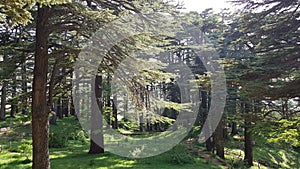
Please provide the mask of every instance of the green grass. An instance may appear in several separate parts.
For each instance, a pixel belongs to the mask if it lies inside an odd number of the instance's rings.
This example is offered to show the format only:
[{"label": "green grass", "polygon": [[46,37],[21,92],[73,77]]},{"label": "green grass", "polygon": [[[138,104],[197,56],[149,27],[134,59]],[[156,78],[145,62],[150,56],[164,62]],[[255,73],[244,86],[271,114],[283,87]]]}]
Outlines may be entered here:
[{"label": "green grass", "polygon": [[[150,169],[156,168],[165,169],[200,169],[204,168],[217,169],[222,167],[220,166],[216,166],[209,161],[196,156],[198,148],[205,149],[194,142],[192,145],[196,152],[190,152],[190,156],[184,156],[189,153],[183,149],[182,145],[178,145],[173,149],[157,156],[150,157],[142,159],[132,159],[118,156],[108,152],[101,155],[88,155],[89,143],[87,135],[82,129],[75,117],[69,117],[57,121],[57,125],[52,125],[50,133],[55,134],[55,137],[66,138],[58,141],[67,142],[64,146],[56,148],[50,148],[51,167],[54,169],[66,169],[70,168],[83,169],[127,169],[125,168]],[[19,117],[17,118],[9,118],[5,121],[0,122],[0,128],[13,125],[15,128],[5,134],[0,134],[0,169],[27,169],[31,168],[31,161],[25,159],[28,155],[31,160],[31,153],[26,150],[27,147],[31,148],[31,125],[20,125],[20,123],[25,122],[25,118]],[[254,147],[254,160],[264,164],[268,167],[258,166],[256,162],[254,166],[250,168],[254,169],[265,169],[269,167],[277,168],[300,168],[300,153],[290,148],[279,147],[272,145],[265,145],[261,144]],[[239,149],[238,145],[243,143],[234,140],[230,140],[227,151],[243,158],[243,151]],[[232,168],[244,168],[243,160],[231,155],[225,155],[227,164],[235,166]],[[146,138],[150,136],[146,136],[142,135],[133,135],[132,138]],[[157,135],[157,133],[152,133],[151,136]],[[193,159],[189,162],[190,157]]]},{"label": "green grass", "polygon": [[255,147],[254,152],[254,159],[258,161],[261,161],[265,163],[274,168],[292,168],[292,169],[296,168],[300,168],[300,153],[295,151],[294,149],[290,148],[279,147],[275,145],[265,145],[263,146]]},{"label": "green grass", "polygon": [[[88,155],[89,142],[81,128],[80,124],[76,121],[74,117],[69,117],[57,121],[57,125],[51,126],[51,130],[50,133],[54,133],[60,136],[65,136],[67,144],[60,148],[50,148],[51,167],[54,169],[74,169],[72,168],[81,169],[124,169],[128,168],[141,169],[152,169],[156,168],[165,169],[202,169],[200,168],[220,169],[221,167],[210,163],[208,160],[193,156],[192,162],[187,162],[183,164],[179,164],[174,161],[174,152],[176,151],[171,150],[160,155],[141,159],[131,159],[118,156],[108,152],[100,155]],[[31,146],[31,126],[29,125],[24,126],[20,125],[5,134],[0,134],[0,143],[1,147],[0,158],[0,169],[27,169],[31,168],[31,161],[26,160],[26,152],[24,153],[22,146]],[[11,124],[18,124],[18,119],[13,119],[9,123],[5,122],[0,122],[1,127],[6,127]]]},{"label": "green grass", "polygon": [[[300,153],[294,150],[293,148],[289,147],[285,147],[267,144],[262,144],[264,145],[258,145],[253,147],[253,153],[254,161],[263,164],[263,165],[258,166],[258,164],[254,163],[253,169],[255,168],[259,168],[263,169],[269,167],[276,168],[296,169],[300,168]],[[235,156],[230,155],[226,155],[225,157],[228,164],[232,164],[235,163],[236,165],[243,163],[244,153],[241,149],[235,148],[229,148],[225,150],[231,154],[235,154]],[[240,144],[237,141],[236,144]],[[240,157],[241,159],[237,158]]]},{"label": "green grass", "polygon": [[30,120],[30,117],[28,115],[18,114],[15,115],[15,118],[11,118],[9,115],[9,113],[5,113],[7,114],[6,116],[6,120],[4,121],[0,121],[0,128],[8,127],[17,126],[23,123],[24,122],[26,122]]}]

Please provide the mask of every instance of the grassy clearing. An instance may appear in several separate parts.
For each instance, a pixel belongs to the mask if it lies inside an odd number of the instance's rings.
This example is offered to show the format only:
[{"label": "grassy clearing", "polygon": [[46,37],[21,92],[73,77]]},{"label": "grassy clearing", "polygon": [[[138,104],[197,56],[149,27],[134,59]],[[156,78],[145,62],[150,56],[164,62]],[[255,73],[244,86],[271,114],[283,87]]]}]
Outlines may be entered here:
[{"label": "grassy clearing", "polygon": [[4,121],[0,121],[0,128],[11,127],[17,126],[23,124],[23,123],[28,121],[30,120],[30,116],[21,114],[17,114],[16,113],[15,118],[11,118],[8,114],[10,113],[7,113],[6,118],[6,120]]},{"label": "grassy clearing", "polygon": [[[254,164],[253,169],[255,168],[266,169],[270,167],[273,168],[280,168],[293,169],[300,168],[300,153],[291,148],[279,147],[275,145],[266,144],[264,145],[253,146],[253,154],[255,163]],[[226,148],[227,155],[225,155],[226,160],[228,164],[237,168],[242,168],[243,164],[244,153],[243,150],[236,148],[228,148],[227,150]]]},{"label": "grassy clearing", "polygon": [[[141,159],[131,159],[118,156],[108,152],[101,155],[90,155],[87,153],[89,146],[89,142],[78,121],[74,117],[70,117],[57,121],[57,125],[51,126],[50,131],[50,137],[52,144],[50,150],[51,165],[53,169],[66,169],[70,168],[83,169],[122,169],[127,168],[150,169],[156,168],[165,169],[197,169],[201,168],[220,169],[221,167],[213,164],[206,160],[193,155],[188,155],[188,151],[181,149],[180,145],[169,151],[157,156]],[[0,160],[0,169],[27,169],[31,168],[31,126],[27,125],[23,126],[19,125],[5,134],[1,134],[0,145],[1,145]],[[8,126],[7,122],[0,122],[0,128]],[[52,139],[57,137],[57,139]]]},{"label": "grassy clearing", "polygon": [[[199,147],[197,141],[185,146],[191,146],[194,152],[192,152],[182,145],[177,146],[171,150],[157,156],[141,159],[133,159],[121,157],[108,152],[101,155],[89,155],[87,152],[89,148],[89,141],[86,134],[82,129],[75,117],[69,117],[57,121],[57,125],[50,126],[50,140],[51,146],[50,151],[51,165],[53,169],[66,169],[70,168],[83,169],[89,168],[94,169],[117,169],[126,168],[151,169],[155,168],[168,169],[199,169],[204,168],[217,169],[222,167],[213,164],[208,160],[197,157],[197,152],[199,148],[203,150],[206,148],[202,145]],[[0,169],[27,169],[31,168],[31,125],[20,125],[21,122],[27,121],[16,118],[12,118],[7,121],[0,122],[0,128],[7,127],[11,125],[15,126],[12,130],[0,135]],[[254,146],[254,160],[260,164],[256,163],[251,169],[267,169],[268,167],[277,168],[300,168],[300,152],[289,148],[280,147],[273,145],[261,145]],[[230,168],[245,168],[243,161],[244,154],[240,147],[243,143],[230,139],[227,146],[226,152],[228,152],[226,156],[226,162]],[[132,138],[143,138],[145,135],[133,135]],[[213,153],[211,157],[218,158]],[[158,134],[154,133],[150,136]]]}]

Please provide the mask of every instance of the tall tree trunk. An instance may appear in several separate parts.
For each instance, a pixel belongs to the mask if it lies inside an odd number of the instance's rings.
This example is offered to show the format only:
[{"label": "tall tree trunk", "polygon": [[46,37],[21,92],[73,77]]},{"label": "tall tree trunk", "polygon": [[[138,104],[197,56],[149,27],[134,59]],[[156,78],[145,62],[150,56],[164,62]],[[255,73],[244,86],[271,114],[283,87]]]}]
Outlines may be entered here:
[{"label": "tall tree trunk", "polygon": [[73,97],[71,97],[70,110],[70,115],[75,116],[76,115],[75,110]]},{"label": "tall tree trunk", "polygon": [[[62,97],[62,114],[66,117],[70,116],[69,115],[69,102],[68,95],[66,90],[69,90],[65,87],[65,91],[63,92]],[[66,68],[62,68],[61,73],[62,77],[63,75],[62,83],[65,85],[67,85],[66,78]]]},{"label": "tall tree trunk", "polygon": [[208,125],[204,127],[205,142],[206,150],[209,151],[213,151],[213,146],[214,148],[212,140],[210,136],[211,134],[211,130],[209,126],[210,126],[209,119],[207,119],[208,107],[208,102],[207,91],[201,91],[201,108],[203,115],[202,124],[204,124],[206,122]]},{"label": "tall tree trunk", "polygon": [[34,72],[33,85],[32,108],[32,130],[33,152],[33,162],[32,169],[50,169],[50,162],[48,145],[49,133],[49,121],[48,119],[50,110],[47,105],[46,87],[47,83],[48,59],[47,55],[48,53],[48,39],[49,35],[46,29],[50,11],[50,8],[46,6],[42,7],[38,4],[37,20],[36,25],[36,37],[35,60]]},{"label": "tall tree trunk", "polygon": [[113,106],[112,104],[113,108],[113,116],[112,114],[113,120],[112,127],[113,129],[117,129],[118,128],[118,124],[117,113],[118,113],[117,108],[117,94],[115,93],[113,97]]},{"label": "tall tree trunk", "polygon": [[[111,86],[110,82],[111,78],[109,74],[107,78],[107,83],[106,83],[108,90],[107,88],[106,103],[106,107],[109,108],[111,107],[111,98],[110,100],[111,94]],[[106,111],[105,114],[107,121],[107,126],[105,127],[110,128],[111,124],[112,124],[111,121],[111,113],[110,111]]]},{"label": "tall tree trunk", "polygon": [[214,136],[214,140],[216,148],[216,152],[217,154],[220,158],[225,159],[224,152],[224,135],[223,130],[224,132],[223,127],[224,129],[223,124],[223,120],[221,119],[215,131]]},{"label": "tall tree trunk", "polygon": [[251,122],[245,121],[245,129],[244,133],[245,141],[245,156],[244,160],[246,161],[249,166],[253,166],[253,156],[252,143],[251,132],[249,131],[250,129]]},{"label": "tall tree trunk", "polygon": [[62,114],[66,117],[70,116],[69,115],[69,101],[67,95],[66,97],[66,92],[64,95],[63,93],[62,100],[62,111],[63,113]]},{"label": "tall tree trunk", "polygon": [[[22,80],[22,93],[27,94],[27,80],[26,71],[27,73],[26,66],[26,58],[24,55],[22,59],[22,64],[21,68],[22,72],[21,74]],[[22,114],[27,114],[27,97],[25,96],[22,100]]]},{"label": "tall tree trunk", "polygon": [[92,89],[93,90],[91,93],[96,95],[96,100],[92,98],[91,107],[92,105],[91,120],[91,136],[89,154],[97,154],[104,153],[104,147],[103,128],[103,107],[102,88],[102,76],[97,75],[94,83],[91,84],[93,84]]},{"label": "tall tree trunk", "polygon": [[2,85],[1,92],[1,100],[0,115],[0,120],[4,120],[6,119],[5,115],[6,117],[6,99],[7,91],[6,93],[7,89],[6,90],[8,83],[5,79]]},{"label": "tall tree trunk", "polygon": [[[237,113],[237,102],[235,98],[234,98],[228,101],[228,109],[229,115],[233,116],[234,117]],[[233,136],[237,134],[238,134],[237,127],[237,123],[234,121],[230,123],[231,131],[231,136]]]},{"label": "tall tree trunk", "polygon": [[[18,110],[17,109],[17,103],[18,103],[16,99],[13,99],[11,105],[10,117],[13,118],[15,118],[15,112],[16,114]],[[17,87],[16,78],[16,74],[11,75],[13,76],[12,79],[13,82],[12,87],[12,98],[14,98],[16,96],[17,92]]]},{"label": "tall tree trunk", "polygon": [[62,108],[61,97],[58,97],[58,100],[56,102],[56,113],[59,119],[62,119],[63,117]]},{"label": "tall tree trunk", "polygon": [[144,122],[143,112],[141,112],[139,116],[139,132],[143,132],[143,127],[144,125],[143,120]]},{"label": "tall tree trunk", "polygon": [[253,166],[253,156],[252,141],[250,129],[251,127],[251,117],[249,105],[248,103],[245,103],[244,107],[245,111],[244,120],[244,133],[245,143],[244,150],[245,154],[244,161],[246,161],[248,166]]},{"label": "tall tree trunk", "polygon": [[231,136],[233,136],[237,134],[238,134],[237,125],[237,123],[236,122],[232,122],[231,125]]}]

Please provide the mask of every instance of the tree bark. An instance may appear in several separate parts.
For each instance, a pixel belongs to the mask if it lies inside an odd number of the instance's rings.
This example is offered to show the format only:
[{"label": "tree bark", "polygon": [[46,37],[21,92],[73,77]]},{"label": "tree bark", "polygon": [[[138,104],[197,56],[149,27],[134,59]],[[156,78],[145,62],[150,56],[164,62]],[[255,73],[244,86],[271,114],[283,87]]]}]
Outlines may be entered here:
[{"label": "tree bark", "polygon": [[[106,83],[108,90],[107,88],[106,103],[106,107],[109,108],[111,107],[111,86],[110,82],[111,78],[109,74],[107,78],[107,83]],[[110,128],[112,123],[111,120],[111,113],[110,111],[106,111],[105,114],[107,121],[107,126],[105,127]]]},{"label": "tree bark", "polygon": [[71,97],[71,98],[70,102],[71,100],[70,107],[70,115],[75,116],[76,114],[75,110],[73,97]]},{"label": "tree bark", "polygon": [[50,169],[50,162],[48,145],[49,133],[49,121],[48,119],[50,110],[47,105],[46,85],[47,85],[48,59],[47,55],[48,53],[48,39],[49,35],[46,29],[50,11],[50,8],[45,6],[41,8],[38,3],[37,21],[36,24],[36,37],[35,60],[33,84],[32,107],[32,130],[33,152],[33,162],[32,169]]},{"label": "tree bark", "polygon": [[203,114],[202,125],[203,125],[206,121],[208,125],[204,128],[205,142],[206,150],[209,151],[213,151],[213,147],[214,147],[210,134],[212,131],[211,132],[209,125],[210,127],[209,119],[207,119],[208,106],[208,102],[207,91],[201,91],[201,109]]},{"label": "tree bark", "polygon": [[[18,109],[17,105],[18,101],[15,99],[13,99],[11,103],[11,107],[10,116],[11,118],[15,118],[15,112],[16,114],[18,110],[16,109]],[[16,78],[16,74],[12,74],[13,77],[12,78],[13,83],[12,86],[13,84],[12,89],[12,98],[14,98],[16,96],[17,92],[17,87]]]},{"label": "tree bark", "polygon": [[6,88],[8,84],[9,83],[5,80],[2,85],[1,92],[1,101],[0,116],[0,120],[5,120],[6,118],[6,97],[7,91],[6,93],[7,89]]},{"label": "tree bark", "polygon": [[245,154],[244,161],[246,161],[248,166],[253,166],[253,154],[252,141],[250,129],[251,127],[251,117],[249,105],[246,102],[244,106],[245,111],[244,120],[244,131],[245,143],[244,150]]},{"label": "tree bark", "polygon": [[231,127],[231,136],[237,135],[238,133],[237,127],[237,123],[236,122],[232,122]]},{"label": "tree bark", "polygon": [[[69,90],[67,89],[66,88],[62,95],[62,114],[66,117],[70,116],[69,115],[69,102],[68,95],[66,90]],[[62,80],[62,83],[66,85],[67,84],[66,77],[66,68],[62,68],[61,73],[62,76],[64,76]]]},{"label": "tree bark", "polygon": [[[26,66],[26,58],[25,56],[21,56],[23,57],[22,60],[22,64],[21,68],[22,72],[21,76],[22,78],[22,92],[25,94],[27,94],[27,80],[26,71],[27,73]],[[25,96],[22,100],[22,114],[25,114],[23,115],[27,114],[27,97]]]},{"label": "tree bark", "polygon": [[56,102],[56,113],[59,119],[62,119],[63,117],[62,108],[61,97],[58,97],[58,100]]},{"label": "tree bark", "polygon": [[216,152],[217,154],[220,158],[225,159],[224,152],[224,135],[223,130],[224,132],[223,127],[223,120],[221,119],[216,129],[214,136],[214,140],[216,148]]},{"label": "tree bark", "polygon": [[92,90],[93,90],[91,93],[96,95],[96,100],[92,98],[91,107],[92,105],[91,120],[91,135],[89,154],[99,154],[104,153],[104,147],[103,128],[103,107],[102,88],[102,76],[98,76],[98,74],[96,77],[94,86],[92,86]]},{"label": "tree bark", "polygon": [[251,122],[245,122],[245,129],[244,133],[245,141],[245,156],[244,160],[246,161],[249,166],[253,166],[253,152],[252,143],[251,132],[249,131]]},{"label": "tree bark", "polygon": [[69,101],[67,96],[65,96],[66,94],[67,93],[63,94],[62,101],[62,111],[63,113],[62,114],[66,117],[70,116],[69,115],[69,110],[68,105],[69,107]]},{"label": "tree bark", "polygon": [[118,125],[117,112],[118,114],[117,109],[117,94],[114,94],[113,99],[113,106],[112,104],[113,108],[113,114],[112,115],[113,119],[112,128],[114,129],[118,129]]}]

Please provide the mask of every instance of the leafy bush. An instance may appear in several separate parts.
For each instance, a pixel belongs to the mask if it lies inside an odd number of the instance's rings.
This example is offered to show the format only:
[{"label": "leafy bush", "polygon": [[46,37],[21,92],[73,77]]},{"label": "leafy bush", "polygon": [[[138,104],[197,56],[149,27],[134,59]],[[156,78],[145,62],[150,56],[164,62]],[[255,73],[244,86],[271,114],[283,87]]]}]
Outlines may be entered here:
[{"label": "leafy bush", "polygon": [[77,130],[73,132],[72,132],[69,137],[70,139],[80,141],[83,143],[86,143],[86,139],[88,138],[87,132],[86,134],[83,130]]},{"label": "leafy bush", "polygon": [[27,143],[25,143],[21,144],[21,145],[17,147],[17,152],[18,152],[25,156],[26,158],[24,161],[24,163],[30,163],[31,161],[29,158],[31,154],[32,150],[32,148],[31,144]]},{"label": "leafy bush", "polygon": [[170,151],[171,157],[172,162],[179,164],[185,164],[192,163],[194,162],[194,158],[190,155],[188,149],[183,145],[179,145],[175,147]]},{"label": "leafy bush", "polygon": [[242,169],[246,169],[250,167],[247,167],[245,162],[243,160],[239,159],[234,159],[236,160],[232,159],[230,163],[228,164],[228,168],[231,169],[235,169],[237,168]]},{"label": "leafy bush", "polygon": [[192,130],[191,130],[185,138],[185,139],[192,138],[199,138],[200,132],[201,134],[201,130],[200,126],[193,126]]},{"label": "leafy bush", "polygon": [[68,140],[68,136],[62,133],[58,133],[52,132],[49,135],[49,147],[52,148],[62,148],[67,146]]}]

